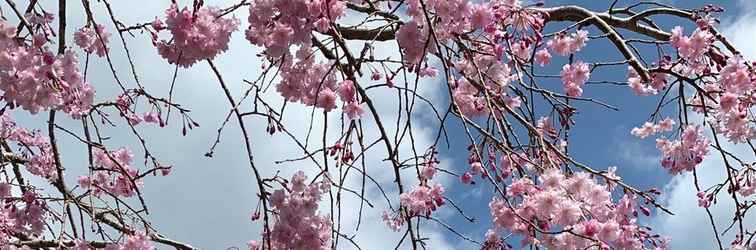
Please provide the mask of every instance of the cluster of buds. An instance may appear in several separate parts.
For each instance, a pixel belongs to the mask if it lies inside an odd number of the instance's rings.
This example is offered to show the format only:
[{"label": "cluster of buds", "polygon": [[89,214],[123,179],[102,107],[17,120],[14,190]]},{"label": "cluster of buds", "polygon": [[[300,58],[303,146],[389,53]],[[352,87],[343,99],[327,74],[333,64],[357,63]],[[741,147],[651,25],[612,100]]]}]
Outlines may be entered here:
[{"label": "cluster of buds", "polygon": [[350,146],[351,142],[345,144],[347,145],[343,145],[339,142],[336,142],[334,145],[328,148],[329,156],[333,157],[336,160],[338,164],[342,164],[349,163],[354,160],[354,154],[353,154]]},{"label": "cluster of buds", "polygon": [[268,117],[267,121],[268,123],[266,128],[266,132],[272,135],[279,131],[283,131],[283,126],[278,124],[278,123],[274,118],[272,112],[269,112],[269,116],[268,114],[267,119]]},{"label": "cluster of buds", "polygon": [[701,191],[697,193],[698,201],[698,206],[701,207],[707,208],[712,204],[713,200],[713,195],[706,195],[706,193],[702,191]]}]

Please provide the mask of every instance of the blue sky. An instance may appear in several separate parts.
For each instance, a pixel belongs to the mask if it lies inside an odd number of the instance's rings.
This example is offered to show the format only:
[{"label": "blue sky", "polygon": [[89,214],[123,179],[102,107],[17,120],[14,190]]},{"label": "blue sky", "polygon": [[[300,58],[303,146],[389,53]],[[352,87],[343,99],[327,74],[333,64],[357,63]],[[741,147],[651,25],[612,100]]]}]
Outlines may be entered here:
[{"label": "blue sky", "polygon": [[[207,65],[202,63],[179,71],[174,99],[192,110],[192,115],[202,126],[181,137],[180,125],[175,121],[166,128],[143,126],[139,128],[150,140],[149,145],[162,160],[176,166],[171,176],[147,178],[144,191],[152,212],[151,217],[161,233],[205,249],[224,249],[232,246],[243,247],[246,241],[259,238],[260,225],[249,221],[249,215],[256,205],[256,188],[245,157],[238,128],[233,122],[222,135],[220,145],[213,159],[203,156],[214,140],[216,131],[228,111],[227,103]],[[658,187],[669,191],[670,195],[665,197],[672,207],[682,212],[681,219],[672,220],[664,217],[648,218],[648,223],[680,237],[673,239],[673,249],[690,249],[696,242],[710,244],[710,239],[702,238],[691,239],[690,235],[710,235],[707,226],[685,223],[701,216],[700,210],[686,202],[696,198],[685,191],[686,176],[672,177],[658,165],[658,153],[651,139],[641,140],[630,136],[629,130],[645,121],[656,105],[656,97],[636,97],[626,86],[587,85],[583,96],[598,98],[620,108],[618,113],[590,103],[576,103],[579,113],[574,117],[577,124],[571,132],[570,154],[588,165],[601,169],[618,165],[618,172],[626,182],[642,188]],[[467,223],[448,206],[438,212],[438,217],[460,229],[462,233],[479,240],[490,226],[486,185],[462,186],[456,179],[447,177],[440,180],[447,186],[448,194],[466,213],[478,219],[476,223]],[[264,130],[266,123],[261,119],[249,119],[249,125],[257,163],[268,176],[280,170],[285,178],[298,168],[314,171],[312,163],[275,164],[274,161],[300,156],[301,152],[283,135],[267,136]],[[243,32],[237,31],[233,36],[229,52],[218,57],[216,63],[238,99],[244,89],[243,79],[254,79],[260,72],[261,60],[253,56],[260,51],[243,39]],[[152,92],[167,95],[173,67],[160,58],[150,43],[148,34],[138,34],[127,38],[142,83]],[[748,46],[747,55],[754,56],[756,51],[742,36],[756,21],[750,4],[744,1],[717,1],[728,10],[722,17],[726,30],[739,37],[741,46]],[[395,242],[402,234],[391,234],[377,216],[386,208],[377,203],[375,208],[366,210],[367,214],[356,240],[364,244],[363,249],[384,249],[386,242]],[[112,1],[117,16],[128,25],[153,20],[156,15],[162,17],[169,1]],[[468,141],[457,121],[450,121],[449,125],[451,145],[441,144],[442,168],[465,171]],[[103,59],[93,59],[89,67],[88,80],[97,87],[98,100],[111,100],[117,91],[108,67]],[[61,135],[63,161],[69,171],[66,178],[70,184],[87,169],[82,147],[72,138]],[[430,222],[423,222],[424,231],[433,239],[430,249],[470,249],[457,236]],[[613,53],[606,58],[611,46],[604,40],[589,41],[587,49],[577,54],[577,58],[588,62],[619,60],[619,54]],[[299,104],[290,104],[285,119],[288,129],[301,136],[306,133],[310,111]],[[413,126],[419,145],[429,145],[435,137],[434,121],[419,107]],[[393,192],[391,175],[378,150],[369,154],[370,173]],[[105,144],[111,148],[130,145],[137,155],[141,154],[134,138],[124,132],[122,123],[120,128],[103,129],[113,138]],[[118,38],[112,37],[114,62],[122,79],[130,79],[130,71]],[[436,101],[447,102],[443,95],[447,91],[436,82],[425,80],[420,83],[421,93]],[[626,67],[615,67],[593,72],[591,80],[625,80]],[[578,4],[593,10],[605,10],[611,1],[547,1],[546,5]],[[78,5],[69,8],[69,31],[82,26],[85,20]],[[41,117],[29,117],[20,112],[13,112],[22,123],[34,128],[43,129]],[[380,102],[377,109],[390,120],[395,119],[396,108],[389,102]],[[669,4],[685,8],[695,8],[712,1],[677,0]],[[377,91],[370,94],[377,100],[394,100],[396,94],[388,91]],[[354,225],[356,212],[346,210],[343,215],[345,228]],[[555,73],[567,59],[556,56],[547,71]],[[540,84],[561,92],[559,79],[545,79]],[[102,3],[92,3],[98,20],[107,20]],[[263,96],[277,105],[283,100],[273,90]],[[80,132],[80,122],[65,119],[62,125]],[[670,30],[680,19],[662,19],[660,25]],[[315,120],[313,137],[320,139],[323,122]],[[242,20],[240,31],[246,28],[246,10],[238,10],[235,15]],[[238,1],[205,1],[209,5],[228,6]],[[326,137],[335,142],[339,131],[328,130]],[[356,208],[356,201],[347,201],[345,207]],[[550,24],[546,29],[555,30],[563,24]],[[365,125],[367,131],[374,127],[369,119]],[[716,169],[716,161],[704,166]],[[380,196],[373,194],[372,199],[378,201]],[[600,33],[590,28],[592,36]],[[330,119],[336,120],[336,114],[331,114]],[[45,4],[51,11],[55,6]],[[392,49],[386,44],[382,49]]]}]

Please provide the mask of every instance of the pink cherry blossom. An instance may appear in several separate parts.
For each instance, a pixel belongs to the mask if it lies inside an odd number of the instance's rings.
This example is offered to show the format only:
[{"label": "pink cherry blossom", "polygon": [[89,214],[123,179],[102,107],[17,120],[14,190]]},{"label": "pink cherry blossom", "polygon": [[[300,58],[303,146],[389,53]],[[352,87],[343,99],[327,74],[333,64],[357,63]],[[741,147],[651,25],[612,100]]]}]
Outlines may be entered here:
[{"label": "pink cherry blossom", "polygon": [[539,65],[543,67],[544,66],[550,64],[551,60],[551,55],[547,49],[540,49],[542,50],[538,50],[535,55],[535,62],[539,64]]},{"label": "pink cherry blossom", "polygon": [[561,72],[561,76],[563,84],[564,90],[569,96],[573,97],[577,97],[581,96],[583,91],[582,87],[590,76],[590,72],[588,64],[581,61],[574,62],[576,63],[564,65]]},{"label": "pink cherry blossom", "polygon": [[638,127],[632,129],[630,133],[642,139],[650,135],[657,133],[663,132],[667,132],[672,130],[675,123],[671,118],[667,117],[661,121],[657,124],[650,122],[645,122],[642,127],[638,128]]},{"label": "pink cherry blossom", "polygon": [[105,31],[105,26],[98,24],[96,30],[90,27],[83,27],[74,33],[74,40],[78,46],[88,53],[94,53],[100,57],[104,57],[108,50],[107,46],[110,39],[110,32]]},{"label": "pink cherry blossom", "polygon": [[[535,244],[541,243],[550,249],[580,249],[589,248],[595,242],[590,239],[598,240],[608,247],[622,248],[629,246],[636,246],[631,249],[641,249],[647,240],[657,241],[638,225],[635,212],[636,206],[641,209],[634,197],[626,195],[614,203],[608,185],[601,184],[584,172],[574,173],[569,178],[556,169],[549,169],[541,177],[541,183],[537,186],[526,177],[510,183],[507,195],[514,198],[521,198],[507,201],[497,197],[488,204],[493,219],[494,229],[507,231],[525,237],[524,243]],[[544,234],[541,240],[529,236],[536,225],[541,230],[550,230],[571,229],[573,233],[564,232],[553,234]],[[656,242],[654,244],[661,245],[665,242]],[[536,221],[541,224],[532,224],[531,221]]]},{"label": "pink cherry blossom", "polygon": [[327,112],[336,107],[336,94],[330,89],[326,88],[316,94],[316,101],[317,99],[315,106],[321,108],[322,108]]},{"label": "pink cherry blossom", "polygon": [[585,30],[578,30],[577,32],[570,35],[563,34],[559,34],[554,38],[547,43],[547,46],[558,54],[564,56],[580,51],[584,47],[586,42],[588,39],[588,32]]},{"label": "pink cherry blossom", "polygon": [[417,22],[413,20],[401,26],[396,35],[396,40],[402,50],[404,61],[408,64],[419,64],[423,58],[425,53],[430,51],[433,46],[426,46],[426,41],[428,40],[427,29],[420,26]]},{"label": "pink cherry blossom", "polygon": [[651,73],[651,84],[644,84],[641,78],[635,70],[635,69],[628,65],[628,80],[629,86],[633,91],[636,95],[643,96],[655,95],[665,88],[667,83],[666,74],[660,73]]},{"label": "pink cherry blossom", "polygon": [[136,189],[143,186],[143,182],[141,178],[137,178],[139,171],[131,167],[132,160],[133,156],[130,150],[125,148],[121,148],[115,151],[108,151],[97,149],[94,152],[95,165],[102,169],[93,171],[89,176],[83,176],[78,178],[79,185],[90,190],[95,195],[99,195],[105,191],[110,194],[122,196],[126,197],[130,197],[136,194]]},{"label": "pink cherry blossom", "polygon": [[472,117],[477,116],[484,115],[488,113],[488,109],[485,102],[485,97],[478,96],[478,92],[476,88],[469,83],[466,79],[463,78],[457,81],[457,86],[453,92],[453,99],[455,103],[459,108],[460,112],[466,116]]},{"label": "pink cherry blossom", "polygon": [[339,84],[338,91],[339,96],[343,103],[344,102],[351,102],[355,101],[356,95],[355,97],[356,91],[354,85],[354,83],[350,80],[345,80]]},{"label": "pink cherry blossom", "polygon": [[381,73],[377,71],[373,71],[371,75],[371,80],[377,81],[381,79],[382,78],[382,74]]},{"label": "pink cherry blossom", "polygon": [[698,206],[701,207],[707,208],[710,206],[711,202],[706,196],[705,192],[699,192],[697,193],[698,201]]},{"label": "pink cherry blossom", "polygon": [[19,106],[33,114],[49,109],[60,110],[69,114],[75,118],[79,118],[88,113],[91,108],[94,97],[95,91],[83,78],[78,69],[76,56],[71,50],[56,56],[46,47],[40,49],[30,47],[22,43],[18,43],[14,37],[15,28],[0,20],[0,89],[6,102]]},{"label": "pink cherry blossom", "polygon": [[160,118],[158,113],[156,112],[148,112],[143,114],[143,121],[149,123],[158,123],[160,122]]},{"label": "pink cherry blossom", "polygon": [[440,206],[444,204],[444,200],[443,196],[444,190],[440,184],[435,184],[432,188],[424,185],[416,186],[413,190],[408,193],[404,193],[400,194],[400,203],[412,216],[428,216]]},{"label": "pink cherry blossom", "polygon": [[[250,5],[248,18],[249,26],[245,32],[247,38],[252,44],[264,47],[266,55],[271,58],[278,58],[289,53],[289,49],[298,45],[309,47],[311,42],[310,35],[311,31],[327,32],[330,24],[336,21],[345,15],[346,5],[344,1],[304,0],[257,0]],[[275,13],[288,13],[285,15],[279,15]]]},{"label": "pink cherry blossom", "polygon": [[28,162],[25,164],[26,170],[33,174],[52,181],[57,180],[58,174],[54,162],[51,146],[48,139],[39,131],[30,131],[17,125],[15,121],[6,114],[0,115],[0,138],[8,142],[18,143],[22,158]]},{"label": "pink cherry blossom", "polygon": [[152,250],[156,249],[152,246],[149,237],[142,232],[138,232],[133,235],[131,235],[125,240],[127,241],[115,249],[122,250]]},{"label": "pink cherry blossom", "polygon": [[436,174],[438,165],[437,152],[433,151],[431,151],[424,156],[424,160],[423,166],[421,170],[421,178],[427,181],[428,180],[432,180],[435,175]]},{"label": "pink cherry blossom", "polygon": [[670,141],[668,139],[662,138],[656,140],[657,148],[663,153],[662,166],[670,171],[671,174],[678,174],[684,171],[691,171],[703,161],[703,157],[708,153],[709,140],[704,136],[701,128],[693,125],[689,125],[684,129],[682,134],[678,140]]},{"label": "pink cherry blossom", "polygon": [[639,127],[633,128],[630,133],[642,139],[656,132],[654,124],[650,122],[646,122],[642,127],[638,128]]},{"label": "pink cherry blossom", "polygon": [[166,11],[166,28],[172,35],[172,39],[159,41],[156,46],[160,55],[172,64],[177,64],[183,67],[188,67],[202,60],[213,59],[219,54],[227,50],[231,34],[238,29],[239,21],[233,17],[220,17],[221,10],[215,7],[203,7],[195,12],[186,7],[180,10],[177,4],[172,4]]},{"label": "pink cherry blossom", "polygon": [[358,102],[354,101],[348,103],[344,105],[344,112],[347,116],[350,119],[355,120],[360,118],[364,113],[364,112],[361,106]]},{"label": "pink cherry blossom", "polygon": [[[317,211],[318,203],[322,198],[323,194],[328,192],[331,182],[325,181],[314,182],[310,184],[306,183],[307,178],[301,170],[292,176],[290,183],[286,189],[279,189],[273,192],[270,203],[275,211],[277,219],[270,232],[262,232],[263,236],[268,236],[271,240],[270,245],[272,249],[318,249],[323,250],[330,249],[332,228],[331,222],[328,215],[322,215]],[[256,241],[251,241],[249,245],[250,249],[260,250],[264,247]]]},{"label": "pink cherry blossom", "polygon": [[90,27],[83,27],[78,30],[74,35],[75,43],[87,53],[95,53],[100,57],[104,57],[108,50],[107,45],[109,42],[110,33],[106,31],[104,26],[100,24],[96,25],[96,30]]},{"label": "pink cherry blossom", "polygon": [[485,4],[474,4],[472,8],[471,24],[473,29],[478,29],[483,28],[489,25],[493,20],[492,12],[490,7]]}]

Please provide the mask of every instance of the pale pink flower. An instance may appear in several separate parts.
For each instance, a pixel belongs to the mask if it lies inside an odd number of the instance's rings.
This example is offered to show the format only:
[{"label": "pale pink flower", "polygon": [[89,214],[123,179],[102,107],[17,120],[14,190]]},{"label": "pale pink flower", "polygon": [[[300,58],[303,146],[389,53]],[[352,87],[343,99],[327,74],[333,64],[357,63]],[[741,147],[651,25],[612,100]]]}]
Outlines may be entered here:
[{"label": "pale pink flower", "polygon": [[590,70],[588,64],[581,61],[578,61],[572,64],[568,64],[564,65],[561,72],[561,76],[565,92],[570,96],[574,97],[578,97],[582,95],[582,87],[590,76]]},{"label": "pale pink flower", "polygon": [[196,11],[193,11],[185,7],[180,10],[176,4],[172,4],[166,11],[166,29],[171,32],[172,37],[170,40],[157,42],[158,53],[171,64],[177,64],[183,67],[188,67],[201,60],[212,59],[222,52],[227,51],[231,33],[237,30],[239,23],[238,19],[231,17],[219,17],[221,10],[215,7],[203,7]]},{"label": "pale pink flower", "polygon": [[551,55],[547,49],[542,49],[538,51],[537,51],[535,55],[535,62],[539,64],[539,65],[543,67],[544,66],[550,64],[551,60]]},{"label": "pale pink flower", "polygon": [[347,116],[349,119],[354,120],[358,119],[362,116],[364,112],[361,106],[358,102],[355,101],[347,103],[343,108],[343,111]]},{"label": "pale pink flower", "polygon": [[478,29],[483,28],[487,26],[492,23],[493,19],[492,18],[492,13],[490,7],[486,4],[474,4],[472,8],[471,25],[473,29]]},{"label": "pale pink flower", "polygon": [[75,43],[87,53],[94,53],[100,57],[104,57],[106,54],[108,49],[107,45],[109,42],[110,33],[106,31],[104,26],[100,24],[96,25],[96,30],[90,27],[81,27],[78,31],[74,33],[74,39]]}]

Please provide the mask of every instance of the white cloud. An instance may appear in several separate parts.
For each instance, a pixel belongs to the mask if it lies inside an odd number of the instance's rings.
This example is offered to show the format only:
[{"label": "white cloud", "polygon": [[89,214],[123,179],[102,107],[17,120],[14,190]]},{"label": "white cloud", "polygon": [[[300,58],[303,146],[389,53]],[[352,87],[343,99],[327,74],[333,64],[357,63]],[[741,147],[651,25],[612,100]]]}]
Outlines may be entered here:
[{"label": "white cloud", "polygon": [[650,138],[641,139],[631,135],[628,128],[624,126],[621,126],[616,128],[613,133],[615,143],[612,145],[618,154],[621,166],[631,167],[637,170],[647,170],[659,166],[660,158],[660,152],[654,148],[653,143],[648,143],[648,140],[654,140]]},{"label": "white cloud", "polygon": [[735,18],[729,20],[725,20],[722,26],[722,31],[729,40],[738,48],[745,58],[752,60],[756,60],[756,45],[753,41],[756,21],[756,1],[741,0],[739,2],[740,10],[744,11]]}]

